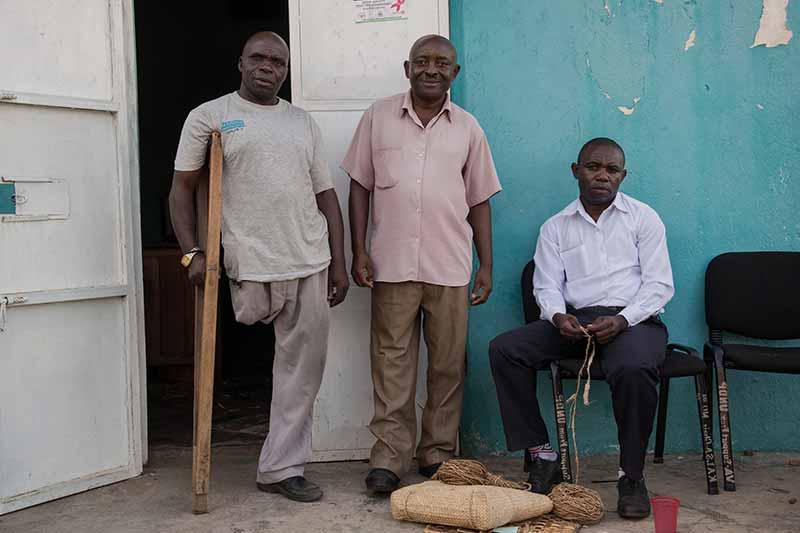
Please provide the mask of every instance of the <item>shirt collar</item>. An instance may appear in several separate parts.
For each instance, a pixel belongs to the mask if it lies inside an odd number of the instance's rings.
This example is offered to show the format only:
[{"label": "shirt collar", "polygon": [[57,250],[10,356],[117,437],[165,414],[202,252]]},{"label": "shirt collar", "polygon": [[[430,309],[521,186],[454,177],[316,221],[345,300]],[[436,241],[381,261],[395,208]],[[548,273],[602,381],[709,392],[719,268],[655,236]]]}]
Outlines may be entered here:
[{"label": "shirt collar", "polygon": [[624,194],[620,192],[617,192],[614,202],[613,201],[612,206],[621,211],[626,213],[630,212],[627,204],[624,200]]},{"label": "shirt collar", "polygon": [[[567,207],[567,214],[573,215],[574,214],[581,214],[590,220],[591,218],[586,211],[579,197]],[[614,200],[609,207],[609,209],[613,207],[628,214],[630,211],[627,204],[624,199],[624,194],[618,191]]]},{"label": "shirt collar", "polygon": [[[416,113],[413,108],[413,103],[410,89],[405,93],[401,111],[401,117],[405,112],[416,117]],[[445,101],[439,114],[440,115],[445,113],[448,119],[452,124],[452,103],[449,92],[446,95]]]}]

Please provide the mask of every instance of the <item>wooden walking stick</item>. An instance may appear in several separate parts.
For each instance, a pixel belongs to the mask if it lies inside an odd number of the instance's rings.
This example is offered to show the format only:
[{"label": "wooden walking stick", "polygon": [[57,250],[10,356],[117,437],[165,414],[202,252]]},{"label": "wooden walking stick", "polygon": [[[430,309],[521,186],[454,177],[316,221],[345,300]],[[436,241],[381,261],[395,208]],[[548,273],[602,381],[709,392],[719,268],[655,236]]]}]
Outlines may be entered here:
[{"label": "wooden walking stick", "polygon": [[208,512],[208,494],[210,471],[210,454],[215,356],[217,329],[217,316],[222,198],[222,153],[220,133],[215,131],[212,135],[208,181],[207,186],[203,183],[198,187],[197,206],[197,222],[199,241],[205,255],[205,270],[204,287],[196,289],[195,308],[194,427],[193,444],[193,513],[200,514]]}]

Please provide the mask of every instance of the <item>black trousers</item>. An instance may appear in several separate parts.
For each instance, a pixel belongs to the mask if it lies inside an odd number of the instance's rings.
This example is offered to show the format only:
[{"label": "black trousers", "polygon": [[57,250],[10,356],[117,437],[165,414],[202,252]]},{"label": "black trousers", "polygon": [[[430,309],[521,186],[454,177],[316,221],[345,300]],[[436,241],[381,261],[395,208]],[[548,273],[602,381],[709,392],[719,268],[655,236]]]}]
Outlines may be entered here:
[{"label": "black trousers", "polygon": [[[652,431],[658,400],[659,367],[664,360],[668,335],[666,327],[657,316],[623,331],[610,344],[598,345],[594,365],[600,362],[611,390],[614,416],[617,424],[620,449],[620,466],[630,478],[638,479],[642,477],[647,446]],[[548,368],[552,361],[567,358],[584,358],[585,342],[573,342],[561,336],[558,330],[548,321],[539,320],[500,335],[491,341],[489,348],[490,361],[503,421],[508,449],[512,451],[543,444],[549,442],[547,431],[536,395],[537,370]],[[569,309],[584,326],[598,317],[616,315],[622,308],[591,307],[577,310]]]}]

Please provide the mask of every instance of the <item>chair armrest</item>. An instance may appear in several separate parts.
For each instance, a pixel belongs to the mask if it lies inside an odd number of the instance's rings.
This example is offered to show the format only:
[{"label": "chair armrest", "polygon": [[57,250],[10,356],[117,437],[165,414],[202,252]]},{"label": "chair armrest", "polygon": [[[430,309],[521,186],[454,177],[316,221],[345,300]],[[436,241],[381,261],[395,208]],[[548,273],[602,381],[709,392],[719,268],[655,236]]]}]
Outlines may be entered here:
[{"label": "chair armrest", "polygon": [[682,344],[674,343],[669,343],[666,349],[684,353],[691,356],[699,358],[700,356],[699,352],[695,349],[691,347]]},{"label": "chair armrest", "polygon": [[714,361],[717,356],[724,357],[724,351],[722,347],[718,345],[713,344],[708,341],[704,345],[704,359],[707,361]]}]

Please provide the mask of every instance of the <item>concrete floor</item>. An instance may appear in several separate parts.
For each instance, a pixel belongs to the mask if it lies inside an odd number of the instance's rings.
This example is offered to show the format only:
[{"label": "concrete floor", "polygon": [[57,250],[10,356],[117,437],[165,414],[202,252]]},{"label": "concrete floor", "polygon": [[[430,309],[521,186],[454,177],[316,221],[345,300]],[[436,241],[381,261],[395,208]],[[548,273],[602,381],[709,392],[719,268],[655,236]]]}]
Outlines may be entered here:
[{"label": "concrete floor", "polygon": [[[291,502],[278,495],[265,494],[256,490],[254,480],[255,466],[259,450],[257,446],[213,448],[210,514],[194,516],[190,511],[191,450],[186,448],[162,448],[151,451],[151,462],[141,477],[0,517],[0,532],[40,532],[101,533],[116,532],[188,532],[241,533],[274,532],[298,533],[401,532],[423,531],[421,525],[395,522],[391,517],[388,500],[366,496],[362,482],[368,467],[364,462],[315,464],[307,468],[307,476],[320,484],[326,492],[320,503],[304,504]],[[800,466],[793,466],[799,457],[785,454],[757,454],[752,457],[737,457],[737,492],[711,496],[706,494],[701,462],[697,456],[668,456],[664,465],[648,465],[647,476],[650,493],[678,496],[682,502],[679,518],[679,532],[695,532],[800,531],[800,503],[789,503],[800,496]],[[610,456],[582,457],[582,480],[601,492],[608,509],[615,509],[616,491],[614,483],[589,483],[616,477],[615,458]],[[653,531],[652,520],[624,521],[611,510],[600,524],[581,530],[589,532],[618,532]],[[486,458],[485,462],[494,471],[513,478],[522,476],[519,458]],[[403,481],[409,483],[423,481],[415,474]]]}]

